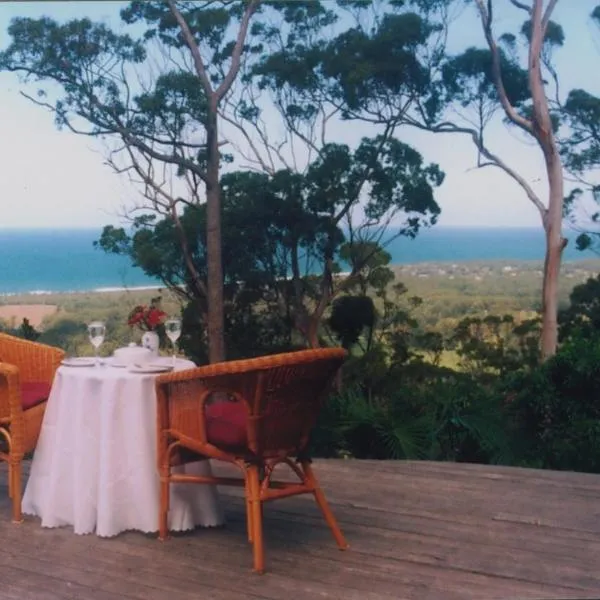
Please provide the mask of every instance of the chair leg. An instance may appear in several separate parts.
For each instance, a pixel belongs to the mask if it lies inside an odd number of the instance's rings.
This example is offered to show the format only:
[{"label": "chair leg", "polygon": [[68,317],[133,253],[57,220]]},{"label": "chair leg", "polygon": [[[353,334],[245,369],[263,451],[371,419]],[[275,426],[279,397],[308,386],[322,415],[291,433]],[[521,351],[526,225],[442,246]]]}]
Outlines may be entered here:
[{"label": "chair leg", "polygon": [[13,515],[12,519],[14,523],[22,523],[21,501],[22,473],[22,462],[20,461],[11,461],[9,464],[9,489],[11,492]]},{"label": "chair leg", "polygon": [[244,472],[244,484],[245,482],[244,490],[246,510],[247,531],[248,540],[251,544],[253,541],[253,532],[252,509],[251,495],[250,488],[250,484],[248,474],[246,469]]},{"label": "chair leg", "polygon": [[167,466],[167,469],[162,470],[160,478],[160,495],[159,518],[159,540],[166,540],[169,534],[168,527],[168,519],[170,496],[170,491],[169,470]]},{"label": "chair leg", "polygon": [[9,498],[12,499],[13,497],[13,472],[9,462],[8,465],[8,490]]},{"label": "chair leg", "polygon": [[254,571],[262,575],[265,570],[264,545],[263,534],[262,511],[260,496],[260,486],[259,469],[257,465],[252,465],[247,468],[247,473],[250,495],[251,511],[252,515],[251,522],[252,529],[253,551]]},{"label": "chair leg", "polygon": [[311,464],[307,461],[303,461],[301,465],[307,481],[312,488],[315,499],[333,535],[338,546],[342,551],[349,547],[339,526],[327,502],[324,494],[320,487],[312,469]]}]

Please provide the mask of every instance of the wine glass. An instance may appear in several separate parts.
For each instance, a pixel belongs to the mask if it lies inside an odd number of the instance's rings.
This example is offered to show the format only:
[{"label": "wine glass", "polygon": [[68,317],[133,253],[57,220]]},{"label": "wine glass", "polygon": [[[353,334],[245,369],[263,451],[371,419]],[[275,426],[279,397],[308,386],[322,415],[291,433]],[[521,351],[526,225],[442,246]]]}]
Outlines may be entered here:
[{"label": "wine glass", "polygon": [[165,323],[165,331],[167,336],[170,340],[172,344],[173,350],[173,367],[175,367],[176,361],[176,343],[179,338],[181,334],[181,320],[177,318],[170,318]]},{"label": "wine glass", "polygon": [[95,357],[96,367],[100,364],[98,352],[99,349],[104,340],[105,334],[105,324],[100,321],[93,321],[88,326],[88,330],[90,342],[95,350]]}]

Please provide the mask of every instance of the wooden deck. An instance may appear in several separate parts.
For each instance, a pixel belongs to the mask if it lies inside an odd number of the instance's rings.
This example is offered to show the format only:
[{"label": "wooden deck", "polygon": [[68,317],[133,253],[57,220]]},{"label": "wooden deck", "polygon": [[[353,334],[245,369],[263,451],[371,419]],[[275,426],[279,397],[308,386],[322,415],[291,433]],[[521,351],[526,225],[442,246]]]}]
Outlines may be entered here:
[{"label": "wooden deck", "polygon": [[111,539],[75,535],[68,529],[42,529],[37,519],[29,518],[20,526],[11,524],[4,466],[0,473],[0,599],[164,600],[261,598],[278,600],[329,598],[349,600],[402,599],[583,598],[600,598],[600,476],[445,463],[330,461],[316,461],[316,470],[352,548],[346,552],[339,552],[310,497],[282,500],[265,507],[268,573],[261,577],[251,572],[251,549],[246,541],[243,505],[235,490],[222,493],[228,521],[227,527],[179,534],[165,543],[139,533],[127,533]]}]

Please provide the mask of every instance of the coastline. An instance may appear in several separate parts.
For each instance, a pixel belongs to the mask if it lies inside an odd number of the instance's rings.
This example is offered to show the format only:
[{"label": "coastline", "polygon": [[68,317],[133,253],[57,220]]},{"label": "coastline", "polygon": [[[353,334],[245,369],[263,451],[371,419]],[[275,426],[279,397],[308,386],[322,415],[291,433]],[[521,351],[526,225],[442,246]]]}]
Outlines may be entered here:
[{"label": "coastline", "polygon": [[[0,304],[19,303],[18,299],[27,296],[27,303],[50,303],[49,296],[61,295],[139,292],[162,289],[161,282],[146,275],[139,267],[133,266],[127,257],[108,254],[98,249],[94,244],[101,232],[93,229],[33,230],[7,230],[0,228],[0,253],[4,259],[0,265]],[[495,265],[513,265],[519,269],[528,262],[541,268],[543,257],[543,232],[537,228],[435,227],[421,231],[416,239],[402,237],[390,239],[385,249],[391,257],[391,267],[395,270],[427,270],[431,264],[444,271],[458,264],[468,270],[484,263],[495,269]],[[569,244],[563,256],[563,265],[583,264],[590,260],[594,270],[598,271],[598,257],[589,252],[579,253]]]},{"label": "coastline", "polygon": [[[449,272],[454,270],[465,274],[482,269],[493,270],[510,268],[512,270],[536,271],[542,268],[544,260],[516,259],[505,259],[431,260],[419,260],[408,263],[402,262],[394,262],[388,265],[397,275],[408,273],[433,271],[438,273],[442,271]],[[62,290],[37,289],[0,292],[0,307],[4,305],[4,299],[16,298],[37,298],[37,302],[42,297],[99,294],[124,293],[137,293],[165,289],[165,285],[151,284],[126,286],[120,285],[104,285],[98,287]],[[600,257],[588,257],[575,259],[563,260],[562,265],[563,274],[574,270],[592,273],[600,273]],[[342,277],[350,273],[346,271],[335,274]]]},{"label": "coastline", "polygon": [[[95,294],[112,293],[135,292],[155,290],[163,289],[166,286],[154,285],[144,285],[142,286],[106,286],[95,288],[64,290],[40,290],[22,291],[0,292],[0,299],[13,297],[32,296],[36,297],[41,296],[67,295],[82,294]],[[0,300],[0,307],[2,305]]]}]

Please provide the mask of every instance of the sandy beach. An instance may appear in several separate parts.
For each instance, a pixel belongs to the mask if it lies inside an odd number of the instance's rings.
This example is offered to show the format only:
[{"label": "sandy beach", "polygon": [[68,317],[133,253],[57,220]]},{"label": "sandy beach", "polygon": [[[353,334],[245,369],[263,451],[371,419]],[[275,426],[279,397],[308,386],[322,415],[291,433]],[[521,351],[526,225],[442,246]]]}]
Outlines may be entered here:
[{"label": "sandy beach", "polygon": [[11,327],[18,327],[24,318],[27,318],[33,327],[39,328],[43,320],[48,316],[55,314],[58,309],[57,305],[41,304],[14,304],[10,305],[0,305],[0,320],[4,321]]}]

